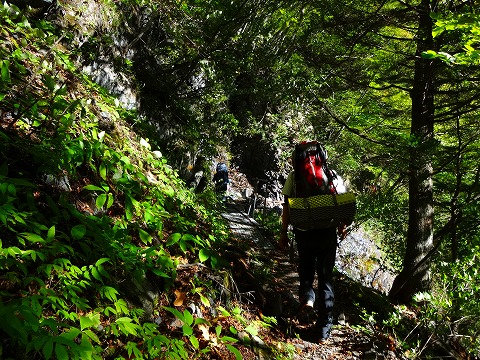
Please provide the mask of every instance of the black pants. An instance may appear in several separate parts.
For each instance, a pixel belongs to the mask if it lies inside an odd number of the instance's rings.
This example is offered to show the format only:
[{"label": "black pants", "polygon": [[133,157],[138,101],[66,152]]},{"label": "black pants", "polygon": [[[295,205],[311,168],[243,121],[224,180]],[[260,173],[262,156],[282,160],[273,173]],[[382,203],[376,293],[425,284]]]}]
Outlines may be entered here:
[{"label": "black pants", "polygon": [[316,271],[318,279],[318,321],[321,326],[332,323],[333,318],[332,314],[334,303],[334,293],[332,281],[337,247],[337,241],[336,228],[327,228],[325,229],[316,229],[305,231],[294,229],[295,237],[297,244],[299,259],[298,269],[300,282],[299,296],[301,301],[311,300],[315,301],[315,292],[313,288],[313,283]]}]

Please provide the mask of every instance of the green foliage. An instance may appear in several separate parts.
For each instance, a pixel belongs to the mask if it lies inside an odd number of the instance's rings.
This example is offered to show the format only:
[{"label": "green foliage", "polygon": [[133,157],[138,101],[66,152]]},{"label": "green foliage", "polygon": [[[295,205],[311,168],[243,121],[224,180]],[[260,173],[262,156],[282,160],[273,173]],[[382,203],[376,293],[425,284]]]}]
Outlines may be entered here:
[{"label": "green foliage", "polygon": [[422,56],[427,59],[439,59],[449,64],[466,65],[476,65],[480,64],[480,51],[478,47],[480,40],[480,16],[475,12],[467,12],[463,13],[449,13],[445,15],[438,13],[432,13],[431,16],[435,21],[436,28],[433,31],[433,37],[439,37],[447,33],[454,34],[458,34],[458,47],[461,46],[461,50],[455,48],[455,53],[450,52],[429,50],[423,53]]},{"label": "green foliage", "polygon": [[[43,21],[31,24],[15,6],[1,5],[0,15],[4,24],[1,36],[9,41],[2,49],[0,61],[2,113],[0,155],[9,161],[0,165],[0,314],[7,320],[0,325],[0,332],[9,346],[1,348],[2,356],[39,356],[44,358],[101,359],[111,350],[107,344],[112,337],[122,339],[123,349],[113,349],[119,356],[154,358],[164,354],[168,357],[187,359],[190,353],[183,340],[163,335],[155,324],[143,321],[143,310],[134,308],[127,300],[127,293],[118,280],[148,274],[158,277],[167,291],[175,279],[179,258],[202,261],[216,267],[225,265],[217,249],[226,234],[212,209],[200,204],[158,152],[153,150],[148,140],[131,136],[121,119],[114,99],[78,71],[63,48],[55,45],[59,41],[53,26]],[[97,114],[105,110],[116,122],[115,131],[107,132],[98,128]],[[43,47],[51,48],[48,55],[41,58],[37,50]],[[194,349],[199,346],[194,339],[191,343]]]},{"label": "green foliage", "polygon": [[[471,251],[459,260],[454,263],[442,262],[436,266],[436,285],[432,292],[431,296],[427,298],[425,305],[425,315],[431,322],[435,324],[435,331],[444,338],[449,337],[466,349],[469,353],[476,354],[480,353],[480,343],[477,335],[480,330],[480,307],[479,294],[480,286],[479,275],[480,269],[478,260],[480,255],[480,247],[472,244]],[[473,243],[478,244],[478,239],[474,239]]]},{"label": "green foliage", "polygon": [[[221,245],[227,237],[226,227],[215,214],[213,193],[191,194],[160,152],[160,148],[181,166],[198,154],[207,157],[216,154],[219,143],[227,147],[235,136],[257,139],[271,149],[285,149],[298,139],[315,138],[326,142],[334,168],[347,177],[358,196],[358,224],[365,226],[383,248],[394,268],[400,266],[408,217],[406,193],[410,151],[421,142],[409,135],[415,35],[408,30],[417,15],[393,3],[384,4],[330,1],[306,3],[263,1],[228,2],[208,1],[156,2],[127,0],[75,7],[76,3],[59,3],[65,16],[52,24],[12,5],[0,5],[0,97],[1,107],[0,166],[0,312],[8,321],[0,325],[8,346],[2,355],[14,353],[48,358],[157,357],[187,358],[194,352],[208,350],[198,333],[202,324],[238,358],[239,353],[234,336],[244,329],[252,338],[257,335],[257,326],[249,327],[237,309],[221,310],[222,316],[238,320],[238,329],[216,322],[206,325],[187,310],[170,308],[170,314],[182,321],[182,332],[167,335],[143,318],[142,310],[133,308],[119,280],[154,276],[166,291],[174,285],[179,262],[199,262],[217,269],[227,266],[221,256]],[[448,225],[453,213],[460,216],[439,248],[439,259],[450,262],[449,244],[457,244],[459,261],[439,265],[435,300],[423,314],[447,334],[445,323],[457,326],[455,336],[465,335],[462,344],[473,351],[479,348],[473,331],[478,332],[475,261],[478,256],[478,123],[477,85],[466,80],[478,78],[474,65],[478,65],[478,16],[470,12],[432,14],[438,25],[433,34],[442,48],[424,52],[424,58],[467,65],[464,77],[452,67],[438,62],[436,139],[429,144],[435,173],[436,226]],[[119,108],[120,103],[76,68],[82,60],[94,61],[111,53],[113,65],[131,79],[143,73],[137,89],[142,95],[142,110],[151,109],[149,124],[135,112]],[[137,46],[135,56],[127,59],[111,32],[122,23],[122,41]],[[101,112],[108,113],[114,125],[108,129],[98,125]],[[274,217],[262,219],[271,235],[279,229]],[[212,305],[202,290],[192,284],[203,305]],[[279,168],[285,169],[289,154],[285,150]],[[94,9],[97,21],[81,18]],[[112,338],[118,338],[121,349],[111,349]],[[168,123],[168,132],[157,125]]]}]

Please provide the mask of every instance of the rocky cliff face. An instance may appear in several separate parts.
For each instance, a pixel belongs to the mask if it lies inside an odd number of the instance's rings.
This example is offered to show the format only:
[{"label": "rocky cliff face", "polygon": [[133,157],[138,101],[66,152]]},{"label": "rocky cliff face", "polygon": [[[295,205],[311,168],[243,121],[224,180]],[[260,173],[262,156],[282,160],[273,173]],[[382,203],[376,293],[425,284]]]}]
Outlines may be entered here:
[{"label": "rocky cliff face", "polygon": [[73,34],[71,38],[63,40],[66,46],[78,49],[78,66],[97,83],[115,95],[123,108],[139,113],[145,122],[138,125],[138,131],[143,131],[156,143],[185,180],[191,179],[200,168],[207,171],[221,151],[225,153],[252,182],[254,178],[269,178],[269,192],[276,198],[284,180],[279,173],[279,150],[267,139],[241,134],[233,139],[229,134],[230,125],[217,119],[220,110],[237,118],[239,128],[248,126],[247,112],[261,116],[266,110],[266,105],[249,95],[245,81],[240,81],[236,85],[247,92],[247,96],[231,98],[227,102],[212,104],[210,98],[221,95],[228,98],[228,94],[217,94],[209,81],[209,62],[200,56],[181,58],[181,47],[193,46],[173,38],[175,31],[161,8],[155,11],[145,6],[123,3],[72,0],[61,2],[55,5],[47,1],[33,0],[16,0],[19,5],[36,7],[38,13]]}]

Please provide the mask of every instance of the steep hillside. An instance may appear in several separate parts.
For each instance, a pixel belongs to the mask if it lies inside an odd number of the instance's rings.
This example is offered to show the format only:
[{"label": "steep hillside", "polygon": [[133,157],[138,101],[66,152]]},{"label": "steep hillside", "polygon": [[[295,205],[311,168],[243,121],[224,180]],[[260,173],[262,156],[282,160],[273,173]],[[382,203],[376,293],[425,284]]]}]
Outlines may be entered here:
[{"label": "steep hillside", "polygon": [[[42,358],[75,359],[102,358],[189,358],[192,352],[207,353],[215,343],[216,350],[239,356],[237,340],[224,334],[227,329],[257,333],[256,326],[245,322],[238,307],[232,314],[217,306],[226,305],[211,278],[229,277],[221,254],[228,235],[225,224],[215,211],[216,199],[211,190],[197,196],[187,188],[159,151],[129,125],[139,121],[133,110],[124,110],[116,99],[78,70],[74,56],[68,46],[69,32],[61,32],[49,22],[35,19],[14,6],[2,5],[0,9],[1,24],[0,154],[0,315],[3,320],[0,325],[0,357],[5,359]],[[185,295],[213,312],[224,311],[224,315],[213,324],[193,315],[183,302]],[[206,268],[202,273],[177,277],[177,271],[195,266]],[[201,331],[214,334],[208,341]],[[180,326],[168,325],[176,319]]]}]

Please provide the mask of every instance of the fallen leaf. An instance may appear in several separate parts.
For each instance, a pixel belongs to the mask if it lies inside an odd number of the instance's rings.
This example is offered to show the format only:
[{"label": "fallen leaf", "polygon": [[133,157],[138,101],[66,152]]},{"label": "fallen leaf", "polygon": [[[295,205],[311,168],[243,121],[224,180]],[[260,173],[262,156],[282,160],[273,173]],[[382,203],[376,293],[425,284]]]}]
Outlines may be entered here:
[{"label": "fallen leaf", "polygon": [[185,293],[182,292],[178,290],[175,290],[175,292],[176,298],[174,302],[174,306],[182,306],[185,299]]}]

